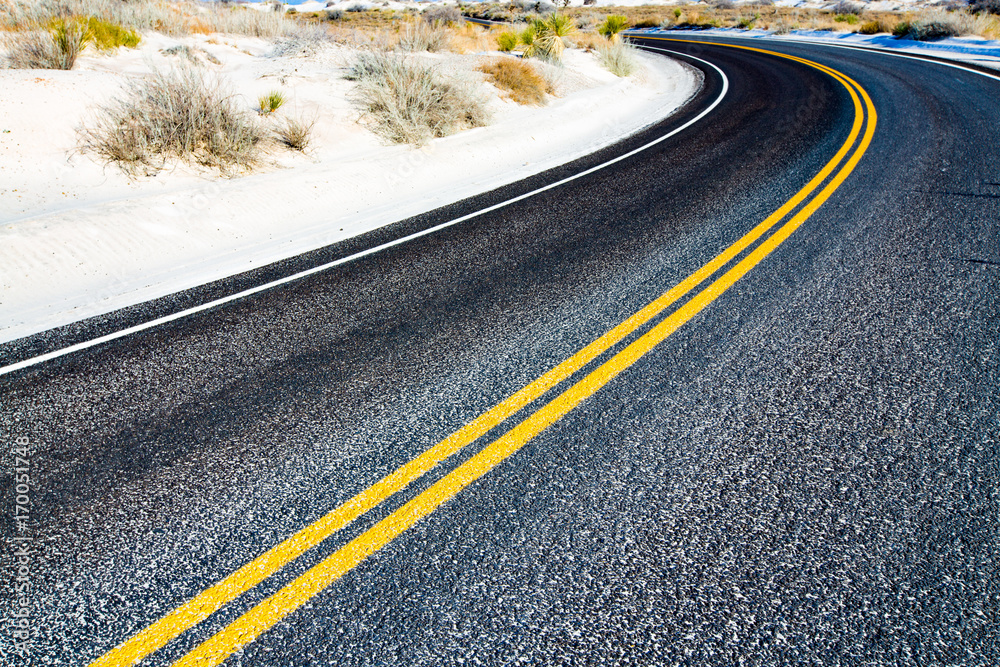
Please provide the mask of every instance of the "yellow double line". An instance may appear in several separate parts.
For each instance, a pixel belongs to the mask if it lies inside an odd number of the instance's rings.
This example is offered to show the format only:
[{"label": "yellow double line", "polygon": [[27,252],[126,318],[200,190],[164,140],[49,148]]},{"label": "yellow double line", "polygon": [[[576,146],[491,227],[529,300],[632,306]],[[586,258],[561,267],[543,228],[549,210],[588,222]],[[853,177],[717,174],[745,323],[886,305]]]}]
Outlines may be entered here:
[{"label": "yellow double line", "polygon": [[[91,667],[128,666],[155,652],[397,492],[543,395],[681,299],[737,257],[793,212],[793,216],[742,259],[647,332],[485,448],[377,524],[271,595],[177,661],[174,666],[218,665],[451,498],[476,481],[641,358],[717,298],[784,241],[829,198],[853,170],[871,143],[877,116],[869,95],[854,81],[829,67],[805,59],[754,48],[731,46],[793,60],[822,71],[844,85],[853,100],[855,116],[851,132],[839,151],[805,187],[759,225],[669,291],[528,385],[364,491],[247,564],[91,663]],[[809,199],[825,183],[817,195]]]}]

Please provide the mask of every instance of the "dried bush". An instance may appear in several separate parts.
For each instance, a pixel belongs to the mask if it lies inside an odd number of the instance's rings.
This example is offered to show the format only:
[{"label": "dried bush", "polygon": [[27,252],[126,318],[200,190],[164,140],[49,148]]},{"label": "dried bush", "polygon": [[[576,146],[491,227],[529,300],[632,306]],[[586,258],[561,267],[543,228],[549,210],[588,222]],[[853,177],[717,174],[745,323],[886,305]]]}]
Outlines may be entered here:
[{"label": "dried bush", "polygon": [[462,14],[457,8],[449,6],[435,7],[425,10],[421,15],[422,19],[428,24],[438,26],[453,23],[464,23],[464,19]]},{"label": "dried bush", "polygon": [[71,70],[89,38],[85,25],[77,21],[58,19],[53,22],[51,29],[9,33],[4,40],[7,48],[6,67],[14,69],[48,69]]},{"label": "dried bush", "polygon": [[142,171],[153,173],[161,169],[168,158],[189,160],[227,172],[234,168],[250,168],[256,161],[263,133],[252,116],[216,83],[211,82],[195,69],[182,69],[168,72],[157,71],[149,78],[131,84],[124,97],[99,110],[93,122],[82,131],[84,148],[120,166],[125,172],[133,175]]},{"label": "dried bush", "polygon": [[353,99],[361,110],[363,119],[370,129],[390,142],[421,144],[434,137],[441,137],[468,128],[486,125],[490,117],[485,102],[469,85],[444,78],[429,66],[408,62],[401,57],[383,52],[362,52],[348,77],[358,82]]},{"label": "dried bush", "polygon": [[398,46],[402,51],[417,52],[425,51],[435,52],[447,49],[450,42],[450,33],[438,25],[431,25],[424,22],[415,22],[405,26],[400,34]]},{"label": "dried bush", "polygon": [[478,68],[487,75],[491,83],[506,94],[508,98],[522,105],[544,105],[549,87],[544,78],[528,63],[512,57],[502,57],[491,60]]},{"label": "dried bush", "polygon": [[292,118],[288,118],[276,128],[276,134],[281,144],[291,149],[303,152],[306,150],[311,142],[311,133],[315,122],[313,121],[306,123]]}]

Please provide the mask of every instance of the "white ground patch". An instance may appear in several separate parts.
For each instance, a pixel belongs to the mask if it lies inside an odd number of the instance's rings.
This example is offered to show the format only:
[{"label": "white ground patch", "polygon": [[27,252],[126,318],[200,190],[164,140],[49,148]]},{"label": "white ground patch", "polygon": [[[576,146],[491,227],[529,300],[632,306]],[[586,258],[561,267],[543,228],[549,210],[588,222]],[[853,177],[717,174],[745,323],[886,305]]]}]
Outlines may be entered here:
[{"label": "white ground patch", "polygon": [[[698,76],[675,62],[643,54],[644,72],[624,81],[600,68],[591,54],[567,50],[565,69],[560,71],[559,95],[544,108],[530,108],[503,101],[475,69],[476,57],[428,56],[441,67],[471,80],[493,98],[493,124],[434,141],[422,148],[387,146],[357,123],[357,113],[347,100],[353,84],[342,77],[352,54],[342,47],[326,47],[307,56],[266,58],[272,47],[262,40],[215,35],[179,39],[147,34],[139,50],[123,50],[113,57],[84,56],[72,72],[0,70],[6,110],[0,122],[0,343],[183,290],[305,252],[520,179],[608,145],[670,114],[697,90]],[[259,172],[226,180],[182,164],[154,176],[130,180],[114,166],[105,166],[78,150],[77,128],[88,121],[95,107],[115,97],[128,79],[178,61],[161,50],[180,44],[206,51],[223,64],[203,66],[230,87],[248,109],[256,106],[257,95],[280,88],[290,99],[276,114],[316,121],[314,147],[305,155],[279,151]]]}]

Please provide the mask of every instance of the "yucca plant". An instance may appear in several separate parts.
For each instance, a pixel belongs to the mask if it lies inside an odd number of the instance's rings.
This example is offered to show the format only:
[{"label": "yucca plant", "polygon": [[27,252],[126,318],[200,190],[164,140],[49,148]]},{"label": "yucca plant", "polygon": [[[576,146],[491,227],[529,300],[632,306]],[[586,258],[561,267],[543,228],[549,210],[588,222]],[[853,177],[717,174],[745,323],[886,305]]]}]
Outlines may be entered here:
[{"label": "yucca plant", "polygon": [[609,40],[614,41],[618,39],[620,33],[628,27],[628,21],[625,16],[617,15],[609,15],[599,27],[598,32]]},{"label": "yucca plant", "polygon": [[576,30],[572,21],[567,17],[553,13],[544,19],[535,19],[530,27],[531,33],[530,44],[523,34],[521,39],[528,45],[524,53],[526,57],[536,57],[557,62],[561,60],[565,45],[563,38]]},{"label": "yucca plant", "polygon": [[282,92],[276,90],[268,93],[259,98],[259,109],[261,114],[269,114],[274,112],[282,106],[286,100]]}]

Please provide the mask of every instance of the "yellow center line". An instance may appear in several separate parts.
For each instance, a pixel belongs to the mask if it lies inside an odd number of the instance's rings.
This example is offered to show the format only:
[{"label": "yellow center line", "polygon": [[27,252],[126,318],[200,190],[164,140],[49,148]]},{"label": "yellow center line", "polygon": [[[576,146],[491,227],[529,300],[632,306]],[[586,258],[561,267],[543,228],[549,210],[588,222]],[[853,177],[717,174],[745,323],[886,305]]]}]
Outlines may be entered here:
[{"label": "yellow center line", "polygon": [[[656,326],[522,422],[370,529],[248,611],[176,662],[173,667],[220,665],[231,654],[252,641],[371,555],[376,552],[496,466],[640,359],[721,295],[783,242],[836,191],[856,166],[868,148],[874,134],[877,116],[869,96],[857,83],[841,75],[836,77],[850,92],[855,101],[855,128],[859,128],[863,114],[852,84],[864,97],[868,120],[867,129],[856,151],[846,164],[817,197],[743,259]],[[857,132],[852,132],[850,145],[856,140]],[[803,61],[827,71],[825,67]]]},{"label": "yellow center line", "polygon": [[[838,152],[813,179],[780,208],[740,239],[677,285],[569,358],[454,433],[313,523],[307,526],[188,601],[91,663],[91,667],[107,667],[133,664],[164,646],[184,632],[202,622],[219,609],[269,577],[310,549],[401,490],[446,459],[462,449],[563,381],[683,297],[756,241],[805,200],[831,174],[847,153],[859,134],[861,126],[860,103],[852,88],[848,87],[855,104],[856,118],[850,135]],[[827,71],[824,66],[783,55]]]}]

